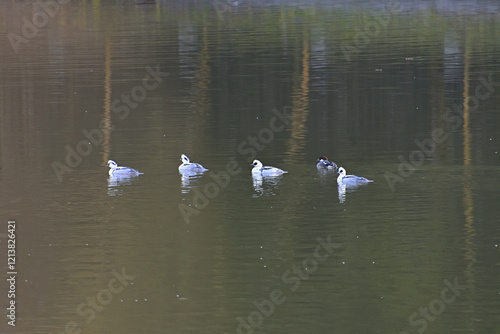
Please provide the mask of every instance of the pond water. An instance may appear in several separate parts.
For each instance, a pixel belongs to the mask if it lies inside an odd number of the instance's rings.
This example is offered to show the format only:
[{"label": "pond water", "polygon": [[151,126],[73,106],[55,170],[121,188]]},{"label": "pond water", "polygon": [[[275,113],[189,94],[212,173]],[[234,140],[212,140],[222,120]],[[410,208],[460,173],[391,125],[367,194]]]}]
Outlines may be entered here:
[{"label": "pond water", "polygon": [[[450,1],[321,1],[221,1],[46,2],[44,9],[30,1],[1,3],[0,94],[0,192],[2,293],[0,300],[5,307],[13,299],[7,296],[7,220],[16,220],[16,329],[2,319],[1,333],[392,333],[500,333],[500,177],[500,127],[499,6],[496,1],[454,3]],[[324,154],[349,172],[375,181],[354,189],[338,189],[336,173],[317,171],[316,158]],[[252,159],[289,171],[279,178],[252,179]],[[181,176],[177,170],[181,153],[211,170],[203,175]],[[135,178],[108,178],[108,159],[145,173]]]}]

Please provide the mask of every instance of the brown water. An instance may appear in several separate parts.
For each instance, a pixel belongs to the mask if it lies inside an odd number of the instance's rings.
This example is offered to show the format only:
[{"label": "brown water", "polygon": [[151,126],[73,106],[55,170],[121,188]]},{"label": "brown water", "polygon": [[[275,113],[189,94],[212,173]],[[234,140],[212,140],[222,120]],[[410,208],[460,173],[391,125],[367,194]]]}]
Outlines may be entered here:
[{"label": "brown water", "polygon": [[[288,3],[239,1],[236,7],[227,2],[124,2],[83,1],[46,8],[46,21],[31,1],[1,3],[0,94],[0,194],[2,291],[0,297],[4,311],[11,299],[6,295],[8,219],[16,220],[16,328],[8,325],[6,316],[0,324],[1,333],[165,333],[444,333],[459,332],[500,333],[500,225],[499,130],[500,122],[499,18],[497,1],[484,1],[481,5],[416,2],[336,2],[336,6],[318,2]],[[324,154],[351,173],[373,179],[373,184],[339,193],[335,173],[318,173],[314,164]],[[275,180],[253,181],[250,172],[254,156],[267,164],[286,169],[289,173]],[[216,173],[183,180],[177,170],[182,152]],[[136,179],[108,180],[108,158],[145,173]],[[35,18],[39,27],[35,32],[24,26]],[[25,40],[10,43],[13,33]]]}]

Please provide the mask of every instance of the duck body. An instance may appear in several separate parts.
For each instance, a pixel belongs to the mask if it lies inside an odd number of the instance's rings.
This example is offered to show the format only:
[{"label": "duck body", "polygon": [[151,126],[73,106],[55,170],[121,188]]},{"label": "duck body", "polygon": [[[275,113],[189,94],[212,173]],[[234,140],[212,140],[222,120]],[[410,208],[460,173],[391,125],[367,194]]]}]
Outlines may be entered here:
[{"label": "duck body", "polygon": [[337,179],[337,182],[339,186],[343,185],[348,186],[355,186],[367,184],[374,181],[359,176],[353,175],[346,175],[346,170],[342,167],[340,167],[337,173],[340,174]]},{"label": "duck body", "polygon": [[316,160],[318,161],[317,165],[316,165],[318,169],[320,169],[333,170],[331,171],[337,170],[338,166],[333,162],[329,161],[327,157],[325,156],[321,156]]},{"label": "duck body", "polygon": [[263,176],[261,177],[272,176],[279,176],[289,172],[270,166],[263,166],[263,164],[258,160],[254,160],[251,166],[254,166],[252,170],[252,176],[256,177]]},{"label": "duck body", "polygon": [[204,168],[201,164],[197,163],[191,163],[189,158],[186,155],[182,154],[181,157],[182,164],[178,167],[179,172],[183,174],[184,173],[202,173],[208,171],[208,169]]},{"label": "duck body", "polygon": [[135,169],[129,167],[119,166],[116,162],[112,160],[108,160],[108,162],[106,166],[110,167],[109,174],[109,176],[116,177],[131,177],[140,175],[145,173],[142,173]]}]

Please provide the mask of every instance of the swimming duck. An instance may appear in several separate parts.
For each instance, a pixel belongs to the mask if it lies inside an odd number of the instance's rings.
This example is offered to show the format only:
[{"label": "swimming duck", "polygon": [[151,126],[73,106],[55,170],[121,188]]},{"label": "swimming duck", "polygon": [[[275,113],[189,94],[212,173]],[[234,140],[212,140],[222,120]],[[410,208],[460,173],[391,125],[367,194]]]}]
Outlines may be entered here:
[{"label": "swimming duck", "polygon": [[115,161],[111,160],[109,160],[106,166],[110,167],[109,174],[110,176],[115,177],[126,177],[137,176],[143,174],[144,174],[132,168],[122,166],[118,166],[118,165]]},{"label": "swimming duck", "polygon": [[366,179],[366,178],[353,175],[346,175],[346,170],[342,167],[340,167],[337,173],[340,174],[337,179],[337,181],[339,185],[345,185],[350,186],[348,185],[354,186],[366,184],[374,181],[370,180]]},{"label": "swimming duck", "polygon": [[209,170],[205,168],[200,164],[196,163],[191,163],[189,158],[184,154],[182,154],[181,157],[182,164],[178,167],[180,173],[201,173],[207,171]]},{"label": "swimming duck", "polygon": [[288,172],[278,168],[270,166],[263,166],[263,164],[258,160],[254,160],[252,164],[251,165],[255,167],[252,170],[252,175],[255,176],[279,176]]},{"label": "swimming duck", "polygon": [[333,162],[329,161],[327,157],[325,156],[321,156],[317,159],[318,163],[316,166],[319,168],[322,168],[330,170],[335,170],[338,168],[336,164]]}]

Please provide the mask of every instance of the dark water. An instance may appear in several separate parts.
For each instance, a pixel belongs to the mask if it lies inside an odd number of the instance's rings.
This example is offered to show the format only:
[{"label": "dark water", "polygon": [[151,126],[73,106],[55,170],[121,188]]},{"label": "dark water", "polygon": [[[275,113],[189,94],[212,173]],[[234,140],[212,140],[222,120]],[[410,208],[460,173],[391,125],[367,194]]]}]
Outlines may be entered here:
[{"label": "dark water", "polygon": [[[125,2],[82,1],[48,7],[43,12],[30,1],[1,3],[0,94],[0,186],[2,277],[1,303],[5,313],[11,299],[16,301],[16,327],[8,326],[6,316],[0,325],[1,333],[246,333],[444,333],[459,332],[500,333],[500,224],[499,131],[500,120],[499,19],[497,2],[372,2],[240,2]],[[351,173],[371,178],[375,183],[346,192],[338,191],[335,173],[317,173],[315,159],[324,154]],[[7,295],[7,220],[16,220],[16,298]],[[253,181],[250,164],[254,158],[289,171],[283,178]],[[182,179],[177,170],[182,152],[212,171],[200,177]],[[108,158],[146,173],[135,179],[108,179]],[[29,30],[34,19],[39,28]]]}]

